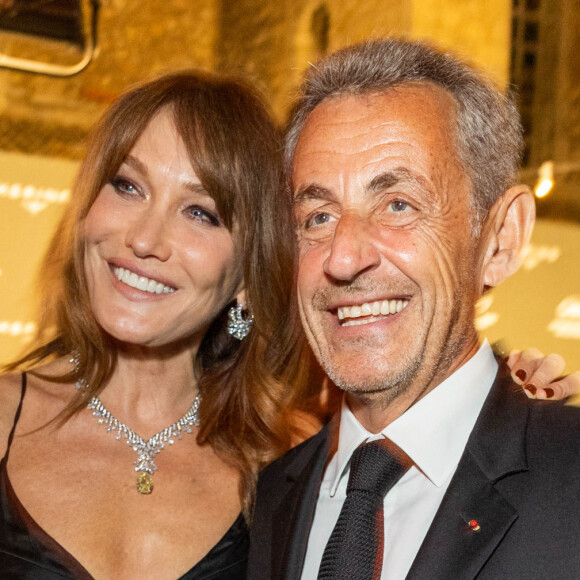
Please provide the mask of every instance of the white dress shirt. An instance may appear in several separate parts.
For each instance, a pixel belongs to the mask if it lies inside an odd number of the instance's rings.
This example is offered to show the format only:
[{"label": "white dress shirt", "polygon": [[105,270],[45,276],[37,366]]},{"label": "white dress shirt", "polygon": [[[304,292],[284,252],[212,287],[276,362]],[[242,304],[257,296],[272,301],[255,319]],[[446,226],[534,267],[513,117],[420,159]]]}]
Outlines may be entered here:
[{"label": "white dress shirt", "polygon": [[327,465],[322,482],[308,544],[301,580],[316,580],[325,546],[334,527],[345,499],[351,456],[355,449],[364,442],[385,437],[397,444],[412,460],[414,464],[386,496],[384,501],[385,547],[381,579],[404,580],[422,543],[456,469],[470,434],[497,373],[497,364],[489,345],[486,341],[473,357],[443,382],[416,403],[378,434],[369,433],[358,421],[344,401],[341,413],[337,451]]}]

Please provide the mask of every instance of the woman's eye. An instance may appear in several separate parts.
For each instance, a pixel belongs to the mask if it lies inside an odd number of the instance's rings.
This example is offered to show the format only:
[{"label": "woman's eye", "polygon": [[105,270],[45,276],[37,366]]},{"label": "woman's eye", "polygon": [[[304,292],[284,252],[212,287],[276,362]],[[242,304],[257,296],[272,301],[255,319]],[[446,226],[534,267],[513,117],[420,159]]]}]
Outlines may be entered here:
[{"label": "woman's eye", "polygon": [[197,206],[192,206],[187,209],[187,213],[190,218],[199,221],[211,224],[212,225],[217,226],[221,225],[219,218],[213,213],[201,207]]},{"label": "woman's eye", "polygon": [[130,181],[124,178],[118,176],[111,179],[110,183],[117,193],[128,195],[138,195],[140,192],[136,185]]}]

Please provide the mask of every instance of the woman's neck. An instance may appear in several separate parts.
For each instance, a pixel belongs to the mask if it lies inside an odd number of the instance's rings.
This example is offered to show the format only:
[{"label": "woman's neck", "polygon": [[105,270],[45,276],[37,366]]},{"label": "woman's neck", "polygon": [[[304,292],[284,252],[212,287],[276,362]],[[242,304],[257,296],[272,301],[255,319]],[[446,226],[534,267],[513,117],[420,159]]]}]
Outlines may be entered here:
[{"label": "woman's neck", "polygon": [[135,348],[119,348],[116,368],[110,380],[99,397],[107,409],[119,420],[127,424],[134,430],[143,436],[150,432],[153,434],[179,419],[189,408],[193,402],[197,389],[194,373],[194,354],[191,349],[177,349],[171,352],[166,349],[162,352]]}]

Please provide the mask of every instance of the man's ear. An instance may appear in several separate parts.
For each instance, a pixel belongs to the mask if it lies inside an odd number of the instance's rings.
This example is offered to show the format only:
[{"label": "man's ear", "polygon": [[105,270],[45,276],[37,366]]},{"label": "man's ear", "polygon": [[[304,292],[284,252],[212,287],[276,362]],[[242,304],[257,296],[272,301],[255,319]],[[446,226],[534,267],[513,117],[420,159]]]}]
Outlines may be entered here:
[{"label": "man's ear", "polygon": [[530,240],[535,220],[535,204],[533,195],[529,187],[525,185],[518,185],[507,190],[491,209],[485,224],[482,238],[487,244],[483,267],[483,283],[485,287],[494,287],[518,270],[523,258],[523,252]]}]

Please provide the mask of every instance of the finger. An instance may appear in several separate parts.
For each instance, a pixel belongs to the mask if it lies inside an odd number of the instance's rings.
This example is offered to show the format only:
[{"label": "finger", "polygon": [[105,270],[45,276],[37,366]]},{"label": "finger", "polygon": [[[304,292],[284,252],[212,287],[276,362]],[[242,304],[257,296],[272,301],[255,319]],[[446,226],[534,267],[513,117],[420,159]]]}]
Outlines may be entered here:
[{"label": "finger", "polygon": [[506,361],[507,364],[511,371],[520,359],[521,353],[521,351],[514,349],[515,350],[511,350]]},{"label": "finger", "polygon": [[527,364],[532,366],[531,375],[528,375],[524,385],[525,393],[529,398],[542,399],[558,399],[565,398],[565,394],[566,389],[573,388],[573,383],[564,381],[563,384],[558,384],[555,389],[552,381],[561,380],[561,375],[565,367],[565,360],[560,355],[552,353],[541,359],[530,360]]},{"label": "finger", "polygon": [[530,368],[532,369],[532,373],[528,378],[528,382],[532,382],[538,387],[542,387],[560,378],[565,369],[566,363],[564,358],[558,354],[552,353],[540,359],[540,358],[529,361]]},{"label": "finger", "polygon": [[536,392],[536,399],[552,399],[554,400],[567,398],[573,395],[580,395],[580,372],[576,370],[576,372],[561,378],[554,382],[551,382],[543,387],[537,387]]},{"label": "finger", "polygon": [[[515,382],[520,385],[526,384],[539,366],[544,357],[543,353],[537,349],[531,348],[520,352],[516,351],[512,351],[508,359],[507,363],[510,368],[512,377]],[[554,378],[559,375],[554,375]]]}]

